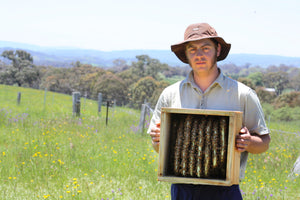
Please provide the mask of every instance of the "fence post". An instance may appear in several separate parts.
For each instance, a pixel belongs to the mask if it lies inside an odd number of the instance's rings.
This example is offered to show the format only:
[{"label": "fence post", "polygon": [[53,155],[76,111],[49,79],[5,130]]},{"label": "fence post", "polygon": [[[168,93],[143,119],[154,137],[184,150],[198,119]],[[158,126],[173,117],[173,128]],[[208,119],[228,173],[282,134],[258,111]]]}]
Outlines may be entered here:
[{"label": "fence post", "polygon": [[98,93],[98,114],[101,113],[102,97],[102,93]]},{"label": "fence post", "polygon": [[139,132],[141,132],[143,135],[144,131],[144,127],[146,112],[147,107],[146,104],[142,104],[141,111],[140,119],[138,128]]},{"label": "fence post", "polygon": [[73,115],[76,114],[76,116],[80,116],[80,92],[74,92],[72,93],[73,107]]},{"label": "fence post", "polygon": [[106,116],[106,127],[108,123],[108,115],[109,105],[109,101],[107,101],[107,105]]},{"label": "fence post", "polygon": [[86,100],[87,96],[87,92],[85,92],[84,97],[83,111],[85,111]]},{"label": "fence post", "polygon": [[44,111],[46,108],[46,100],[47,88],[45,88],[44,99]]},{"label": "fence post", "polygon": [[19,106],[21,99],[21,92],[18,92],[17,99],[17,103]]}]

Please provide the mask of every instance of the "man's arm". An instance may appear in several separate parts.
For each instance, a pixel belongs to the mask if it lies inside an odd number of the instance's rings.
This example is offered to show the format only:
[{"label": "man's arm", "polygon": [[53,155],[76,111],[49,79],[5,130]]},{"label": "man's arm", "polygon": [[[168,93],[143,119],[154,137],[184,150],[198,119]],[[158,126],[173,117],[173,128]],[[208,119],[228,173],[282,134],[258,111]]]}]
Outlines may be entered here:
[{"label": "man's arm", "polygon": [[261,135],[256,135],[258,134],[251,135],[247,128],[245,127],[241,129],[240,133],[236,138],[236,146],[238,151],[241,152],[247,151],[248,152],[253,154],[257,154],[262,153],[268,150],[270,141],[271,139],[269,134]]}]

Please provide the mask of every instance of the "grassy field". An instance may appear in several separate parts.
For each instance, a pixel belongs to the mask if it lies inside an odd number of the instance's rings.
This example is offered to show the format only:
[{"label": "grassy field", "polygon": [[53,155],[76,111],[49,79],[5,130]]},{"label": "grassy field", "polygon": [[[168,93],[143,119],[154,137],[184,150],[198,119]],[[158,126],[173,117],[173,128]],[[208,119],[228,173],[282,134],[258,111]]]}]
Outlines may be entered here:
[{"label": "grassy field", "polygon": [[[97,114],[97,102],[81,99],[82,107],[80,118],[72,116],[72,96],[36,90],[0,85],[0,193],[1,199],[103,199],[117,199],[134,200],[147,199],[151,200],[170,199],[170,183],[157,182],[158,155],[152,150],[150,138],[146,134],[137,134],[137,128],[140,111],[120,107],[110,108],[108,126],[105,123],[105,114],[106,108],[102,107],[102,113]],[[300,199],[300,180],[299,175],[289,176],[294,163],[300,154],[299,122],[283,123],[270,122],[270,128],[278,130],[272,132],[272,142],[268,152],[258,155],[250,155],[245,179],[240,183],[244,199]],[[21,104],[17,105],[17,92],[22,92]],[[285,133],[281,131],[298,132],[298,134]]]}]

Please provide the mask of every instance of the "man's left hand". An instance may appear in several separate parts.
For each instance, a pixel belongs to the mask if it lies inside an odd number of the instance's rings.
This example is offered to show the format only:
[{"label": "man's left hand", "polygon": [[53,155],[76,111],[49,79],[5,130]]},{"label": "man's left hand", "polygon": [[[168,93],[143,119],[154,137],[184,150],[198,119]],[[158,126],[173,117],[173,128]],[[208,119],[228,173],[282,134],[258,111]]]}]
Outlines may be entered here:
[{"label": "man's left hand", "polygon": [[244,127],[240,130],[239,135],[236,136],[236,145],[237,151],[242,152],[247,151],[247,149],[251,142],[251,135],[247,128],[245,127]]}]

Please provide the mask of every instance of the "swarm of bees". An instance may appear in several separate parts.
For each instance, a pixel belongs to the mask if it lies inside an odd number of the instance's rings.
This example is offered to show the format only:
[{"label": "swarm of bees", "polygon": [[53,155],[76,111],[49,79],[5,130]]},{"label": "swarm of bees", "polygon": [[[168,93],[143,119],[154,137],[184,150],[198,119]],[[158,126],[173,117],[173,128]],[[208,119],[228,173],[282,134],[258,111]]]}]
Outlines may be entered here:
[{"label": "swarm of bees", "polygon": [[209,178],[226,179],[227,148],[228,144],[228,134],[229,118],[225,116],[209,116],[185,114],[174,114],[171,121],[171,125],[170,150],[168,160],[168,167],[170,175],[174,175],[180,177]]}]

